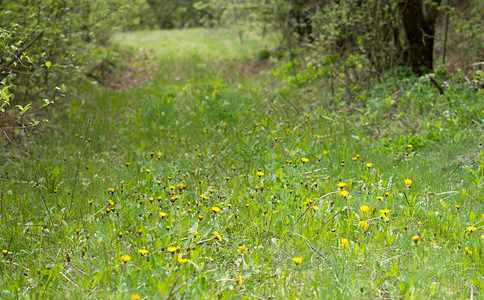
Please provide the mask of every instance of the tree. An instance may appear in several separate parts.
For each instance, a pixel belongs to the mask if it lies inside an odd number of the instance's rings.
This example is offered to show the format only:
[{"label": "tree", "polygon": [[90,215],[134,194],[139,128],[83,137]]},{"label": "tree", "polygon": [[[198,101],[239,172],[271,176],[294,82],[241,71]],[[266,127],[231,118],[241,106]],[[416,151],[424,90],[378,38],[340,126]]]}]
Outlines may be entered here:
[{"label": "tree", "polygon": [[433,69],[433,50],[435,35],[435,23],[438,13],[438,8],[442,0],[425,1],[426,3],[422,0],[400,0],[398,6],[400,12],[402,17],[402,21],[406,36],[409,65],[413,71],[419,74]]}]

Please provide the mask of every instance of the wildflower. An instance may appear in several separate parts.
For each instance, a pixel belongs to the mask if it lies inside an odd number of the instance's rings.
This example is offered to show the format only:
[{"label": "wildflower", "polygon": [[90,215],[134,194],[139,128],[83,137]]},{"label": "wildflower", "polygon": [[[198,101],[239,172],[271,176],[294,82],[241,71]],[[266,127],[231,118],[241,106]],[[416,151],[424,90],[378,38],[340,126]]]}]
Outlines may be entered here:
[{"label": "wildflower", "polygon": [[316,211],[318,210],[318,206],[312,206],[312,208],[315,212]]},{"label": "wildflower", "polygon": [[457,209],[460,209],[460,205],[455,205],[456,210]]},{"label": "wildflower", "polygon": [[119,238],[122,238],[123,237],[123,233],[121,232],[119,232],[118,235]]},{"label": "wildflower", "polygon": [[355,155],[353,158],[352,156],[352,160],[355,161],[358,159]]},{"label": "wildflower", "polygon": [[214,236],[220,241],[222,241],[222,237],[218,232],[214,232]]},{"label": "wildflower", "polygon": [[301,157],[301,161],[303,164],[309,161],[309,159],[303,157],[302,159]]},{"label": "wildflower", "polygon": [[412,184],[412,180],[407,178],[407,179],[404,180],[405,185],[409,188],[410,188]]},{"label": "wildflower", "polygon": [[470,255],[472,254],[472,250],[471,252],[467,246],[465,248],[465,252]]},{"label": "wildflower", "polygon": [[160,159],[162,155],[161,151],[160,153],[159,151],[157,154],[158,159]]},{"label": "wildflower", "polygon": [[346,187],[346,183],[342,182],[341,182],[337,184],[337,187],[341,189],[344,189],[342,188]]},{"label": "wildflower", "polygon": [[139,300],[142,298],[137,294],[133,294],[132,296],[131,294],[130,300]]},{"label": "wildflower", "polygon": [[149,197],[149,199],[147,199],[151,202],[150,203],[154,201],[154,198],[153,197]]},{"label": "wildflower", "polygon": [[372,163],[366,163],[366,166],[369,170],[372,166]]},{"label": "wildflower", "polygon": [[328,155],[329,153],[328,149],[327,151],[326,149],[323,153],[323,155]]},{"label": "wildflower", "polygon": [[258,171],[257,174],[258,177],[261,177],[265,174],[262,172]]},{"label": "wildflower", "polygon": [[246,255],[248,251],[248,249],[244,244],[243,246],[239,246],[237,252],[238,250],[239,254],[243,255],[244,251]]},{"label": "wildflower", "polygon": [[125,163],[126,167],[129,167],[131,165],[129,164],[131,163],[127,162]]},{"label": "wildflower", "polygon": [[146,169],[146,172],[149,173],[152,171],[150,169]]},{"label": "wildflower", "polygon": [[376,199],[380,200],[380,201],[384,199],[382,196],[377,196]]},{"label": "wildflower", "polygon": [[122,255],[121,258],[121,260],[125,263],[129,262],[131,259],[132,258],[128,255]]},{"label": "wildflower", "polygon": [[344,199],[345,198],[349,195],[349,192],[346,190],[341,190],[340,193],[341,197],[342,195]]},{"label": "wildflower", "polygon": [[220,212],[222,210],[218,207],[215,206],[211,208],[212,211],[216,213]]},{"label": "wildflower", "polygon": [[166,228],[168,231],[172,228],[171,227],[170,225],[167,225]]},{"label": "wildflower", "polygon": [[388,219],[387,214],[391,211],[387,209],[383,209],[385,210],[380,210],[380,217],[381,217],[385,220],[387,220]]},{"label": "wildflower", "polygon": [[364,212],[368,212],[369,211],[369,207],[366,205],[362,205],[360,208],[361,211]]},{"label": "wildflower", "polygon": [[241,285],[243,281],[243,280],[240,274],[238,274],[237,277],[237,281],[238,285]]},{"label": "wildflower", "polygon": [[296,265],[299,265],[302,261],[302,257],[293,257],[292,259]]},{"label": "wildflower", "polygon": [[419,243],[418,242],[420,239],[421,238],[417,235],[412,237],[412,241],[415,243]]},{"label": "wildflower", "polygon": [[412,149],[413,147],[413,145],[409,144],[407,146],[408,149]]},{"label": "wildflower", "polygon": [[199,221],[203,221],[204,217],[202,216],[200,216],[198,217]]},{"label": "wildflower", "polygon": [[178,256],[177,254],[177,259],[179,263],[184,264],[182,263],[186,263],[190,260],[186,258],[181,257],[183,256],[179,254]]},{"label": "wildflower", "polygon": [[201,194],[200,197],[205,200],[208,200],[209,198],[209,197],[203,194]]},{"label": "wildflower", "polygon": [[369,227],[369,225],[367,221],[363,220],[362,220],[360,221],[359,221],[358,225],[363,228],[365,228]]},{"label": "wildflower", "polygon": [[93,206],[92,205],[94,200],[89,200],[89,205]]},{"label": "wildflower", "polygon": [[342,239],[340,242],[341,249],[342,248],[344,249],[349,248],[349,244],[347,239]]},{"label": "wildflower", "polygon": [[8,250],[4,249],[3,251],[2,249],[2,254],[5,256],[9,255],[8,254]]},{"label": "wildflower", "polygon": [[179,249],[176,247],[170,246],[172,247],[168,247],[167,250],[168,252],[173,253],[177,251]]},{"label": "wildflower", "polygon": [[138,252],[139,254],[140,252],[141,256],[144,256],[149,253],[149,251],[145,249],[139,249]]},{"label": "wildflower", "polygon": [[159,215],[162,219],[166,217],[167,215],[168,214],[164,212],[160,212]]},{"label": "wildflower", "polygon": [[111,211],[111,209],[110,208],[106,208],[106,213],[108,213],[108,215]]},{"label": "wildflower", "polygon": [[114,188],[110,188],[109,191],[110,193],[114,194],[115,193],[115,189]]},{"label": "wildflower", "polygon": [[468,226],[470,227],[467,227],[467,231],[472,232],[476,230],[476,227],[472,226]]},{"label": "wildflower", "polygon": [[140,235],[143,233],[143,229],[140,229],[136,232]]}]

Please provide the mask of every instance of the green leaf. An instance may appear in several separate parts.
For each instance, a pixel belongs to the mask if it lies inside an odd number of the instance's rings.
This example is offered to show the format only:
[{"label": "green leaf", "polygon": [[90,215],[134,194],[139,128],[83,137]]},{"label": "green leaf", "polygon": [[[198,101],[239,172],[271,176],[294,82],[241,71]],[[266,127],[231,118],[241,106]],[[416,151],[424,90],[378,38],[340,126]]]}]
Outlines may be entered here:
[{"label": "green leaf", "polygon": [[46,61],[45,65],[46,65],[47,68],[50,68],[51,66],[51,62],[50,61]]}]

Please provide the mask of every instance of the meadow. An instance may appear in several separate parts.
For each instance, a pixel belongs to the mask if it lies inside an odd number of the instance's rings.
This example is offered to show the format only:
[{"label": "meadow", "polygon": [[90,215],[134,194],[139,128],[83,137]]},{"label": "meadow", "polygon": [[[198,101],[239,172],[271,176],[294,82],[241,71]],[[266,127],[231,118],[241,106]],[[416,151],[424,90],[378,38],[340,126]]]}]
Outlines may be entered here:
[{"label": "meadow", "polygon": [[329,78],[323,67],[309,65],[295,75],[292,63],[285,59],[258,60],[262,49],[276,53],[274,37],[245,36],[242,42],[232,30],[191,29],[183,30],[118,33],[113,39],[121,47],[144,52],[145,84],[131,89],[109,89],[90,81],[79,87],[81,96],[56,104],[50,111],[49,123],[38,130],[13,132],[13,142],[0,149],[0,271],[1,299],[416,299],[481,299],[484,286],[484,98],[482,73],[449,75],[437,71],[434,78],[445,88],[442,95],[426,77],[417,77],[405,69],[391,69],[366,89],[352,93],[342,77]]}]

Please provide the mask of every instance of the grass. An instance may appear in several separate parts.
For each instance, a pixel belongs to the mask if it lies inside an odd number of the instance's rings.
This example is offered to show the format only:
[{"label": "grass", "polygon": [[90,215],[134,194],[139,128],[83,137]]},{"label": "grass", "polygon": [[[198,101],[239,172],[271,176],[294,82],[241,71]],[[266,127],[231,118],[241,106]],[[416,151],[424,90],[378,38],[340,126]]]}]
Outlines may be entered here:
[{"label": "grass", "polygon": [[183,299],[214,298],[228,299],[251,298],[481,298],[484,285],[483,191],[484,171],[483,137],[484,97],[482,90],[472,89],[463,77],[437,77],[448,85],[443,96],[427,81],[395,70],[387,73],[369,89],[348,100],[343,80],[331,96],[326,78],[300,78],[315,72],[302,71],[298,80],[306,84],[283,83],[281,78],[294,75],[279,61],[274,72],[244,72],[244,66],[254,63],[260,49],[272,49],[273,42],[248,35],[241,45],[230,30],[193,29],[181,31],[140,32],[118,35],[113,39],[125,47],[143,48],[151,53],[152,81],[135,90],[115,91],[89,85],[83,87],[85,96],[54,108],[48,129],[12,135],[23,142],[1,147],[0,248],[7,251],[1,258],[1,298],[105,298],[128,299],[135,294],[144,299],[172,297]]}]

